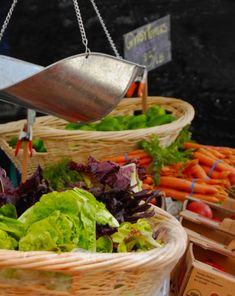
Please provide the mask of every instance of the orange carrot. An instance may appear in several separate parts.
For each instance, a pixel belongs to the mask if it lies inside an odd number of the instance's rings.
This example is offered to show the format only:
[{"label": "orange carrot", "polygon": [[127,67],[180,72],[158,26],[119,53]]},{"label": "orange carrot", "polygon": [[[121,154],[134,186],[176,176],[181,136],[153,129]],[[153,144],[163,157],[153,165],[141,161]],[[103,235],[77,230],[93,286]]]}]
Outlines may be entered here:
[{"label": "orange carrot", "polygon": [[149,165],[151,163],[151,159],[149,158],[141,158],[143,159],[139,159],[139,165],[145,166],[143,165]]},{"label": "orange carrot", "polygon": [[229,187],[230,185],[230,183],[228,179],[196,179],[195,182],[198,183],[204,183],[214,185],[218,185],[224,187]]},{"label": "orange carrot", "polygon": [[154,189],[153,186],[145,183],[144,183],[142,185],[142,189],[151,189],[149,190]]},{"label": "orange carrot", "polygon": [[128,156],[133,156],[144,157],[142,156],[146,157],[150,157],[150,155],[146,152],[144,150],[138,149],[139,150],[135,150],[128,152],[127,153]]},{"label": "orange carrot", "polygon": [[208,148],[207,150],[218,159],[224,159],[225,157],[225,155],[218,151],[212,148]]},{"label": "orange carrot", "polygon": [[152,177],[148,175],[143,181],[144,184],[146,184],[150,185],[154,183],[153,178]]},{"label": "orange carrot", "polygon": [[208,194],[216,194],[218,191],[215,187],[210,185],[204,184],[199,184],[195,183],[193,184],[192,182],[185,179],[182,179],[174,177],[166,176],[162,176],[160,179],[160,185],[161,187],[165,187],[172,188],[188,192],[189,193],[192,191],[197,193]]},{"label": "orange carrot", "polygon": [[104,158],[103,161],[109,161],[107,160],[112,161],[118,163],[125,163],[126,161],[126,159],[124,155],[118,155],[120,156],[116,156],[108,157]]},{"label": "orange carrot", "polygon": [[214,159],[215,162],[218,158],[216,156],[210,152],[210,150],[204,148],[200,148],[198,151],[198,152],[203,153],[203,154],[208,156],[209,157]]},{"label": "orange carrot", "polygon": [[204,194],[198,194],[194,193],[192,196],[192,197],[207,201],[217,203],[220,201],[221,201],[217,196]]},{"label": "orange carrot", "polygon": [[192,168],[193,166],[199,163],[200,162],[196,159],[194,159],[189,161],[188,161],[184,164],[184,168],[182,172],[182,173],[186,175],[191,176]]},{"label": "orange carrot", "polygon": [[235,149],[230,147],[220,147],[209,145],[205,145],[197,143],[190,142],[186,142],[185,144],[184,142],[184,148],[187,149],[195,149],[204,148],[216,150],[220,152],[220,153],[227,154],[232,155],[230,154],[235,154]]},{"label": "orange carrot", "polygon": [[[161,187],[155,187],[158,189],[163,192],[164,192],[167,197],[171,197],[174,199],[178,200],[183,201],[190,196],[189,195],[187,192],[181,191],[175,189],[159,186]],[[192,197],[193,197],[204,200],[212,202],[219,202],[219,199],[212,195],[198,194],[193,194]]]},{"label": "orange carrot", "polygon": [[[199,162],[207,166],[213,167],[211,166],[213,166],[215,162],[214,158],[212,158],[208,156],[203,154],[202,152],[197,151],[193,153],[193,157],[200,160],[199,161]],[[215,168],[215,169],[220,171],[224,171],[228,170],[235,173],[235,168],[226,164],[222,162],[218,162]]]},{"label": "orange carrot", "polygon": [[172,175],[170,176],[175,175],[176,172],[175,171],[171,166],[165,166],[161,168],[160,175],[164,175],[164,176],[168,175],[169,176],[170,175]]},{"label": "orange carrot", "polygon": [[182,201],[186,199],[188,195],[188,193],[187,192],[179,191],[174,189],[162,187],[154,187],[154,189],[158,189],[163,192],[165,193],[166,197],[172,197],[174,199]]},{"label": "orange carrot", "polygon": [[211,177],[213,179],[224,179],[228,178],[228,176],[232,173],[228,171],[219,171],[213,170],[211,173],[211,167],[202,165],[201,166],[207,174],[207,176],[210,172],[210,176],[208,177]]},{"label": "orange carrot", "polygon": [[205,147],[204,145],[196,143],[191,142],[187,142],[183,144],[184,148],[187,149],[197,149]]},{"label": "orange carrot", "polygon": [[231,174],[230,173],[229,178],[231,185],[235,185],[235,174]]},{"label": "orange carrot", "polygon": [[191,169],[191,172],[194,177],[197,178],[203,178],[201,179],[207,178],[207,174],[206,173],[203,169],[199,164],[194,165]]}]

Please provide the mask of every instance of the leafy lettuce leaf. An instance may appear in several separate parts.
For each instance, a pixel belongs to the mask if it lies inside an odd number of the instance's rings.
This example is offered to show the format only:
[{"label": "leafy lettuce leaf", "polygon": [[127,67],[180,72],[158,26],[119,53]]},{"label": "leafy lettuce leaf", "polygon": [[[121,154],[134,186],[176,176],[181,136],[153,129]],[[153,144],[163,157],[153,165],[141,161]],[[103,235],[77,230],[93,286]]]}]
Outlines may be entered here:
[{"label": "leafy lettuce leaf", "polygon": [[[106,208],[102,202],[98,202],[92,194],[82,189],[76,188],[73,190],[69,190],[62,192],[52,192],[42,196],[40,200],[20,216],[18,220],[24,224],[27,230],[26,236],[20,240],[19,246],[20,250],[49,250],[58,249],[67,251],[77,247],[92,251],[96,251],[96,223],[103,225],[108,225],[111,227],[118,227],[119,223]],[[38,233],[41,236],[38,238]]]},{"label": "leafy lettuce leaf", "polygon": [[15,206],[11,204],[5,204],[7,205],[3,205],[0,209],[0,215],[4,215],[3,216],[15,219],[17,219],[17,214]]},{"label": "leafy lettuce leaf", "polygon": [[25,227],[23,223],[22,222],[12,218],[6,217],[2,215],[0,215],[0,230],[7,232],[8,234],[16,239],[19,239],[24,235],[25,231]]},{"label": "leafy lettuce leaf", "polygon": [[117,251],[120,252],[143,251],[151,250],[152,249],[157,247],[161,247],[162,245],[161,243],[153,239],[153,231],[152,227],[146,219],[139,219],[136,223],[132,224],[129,222],[125,222],[121,224],[116,233],[112,234],[112,238],[113,242],[118,244]]},{"label": "leafy lettuce leaf", "polygon": [[113,249],[113,243],[111,238],[107,235],[103,236],[102,236],[97,239],[96,243],[97,247],[96,250],[97,252],[108,253],[112,253]]},{"label": "leafy lettuce leaf", "polygon": [[59,211],[54,211],[50,216],[34,223],[30,226],[28,230],[26,235],[20,240],[19,245],[19,250],[25,251],[42,250],[46,250],[48,251],[53,250],[57,250],[70,251],[78,246],[79,240],[79,218],[75,216],[64,214]]},{"label": "leafy lettuce leaf", "polygon": [[15,249],[18,247],[18,242],[5,231],[4,231],[0,229],[0,249],[14,250]]}]

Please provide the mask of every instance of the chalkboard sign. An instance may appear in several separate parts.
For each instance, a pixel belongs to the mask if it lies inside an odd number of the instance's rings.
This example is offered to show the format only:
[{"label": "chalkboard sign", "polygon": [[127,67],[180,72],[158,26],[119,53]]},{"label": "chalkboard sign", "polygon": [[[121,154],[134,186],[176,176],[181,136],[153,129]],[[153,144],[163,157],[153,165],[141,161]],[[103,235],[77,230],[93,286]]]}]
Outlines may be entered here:
[{"label": "chalkboard sign", "polygon": [[170,17],[168,14],[167,16],[143,26],[139,28],[124,35],[124,55],[125,59],[142,65],[145,65],[148,71],[152,70],[170,61],[171,61],[171,52],[170,29]]}]

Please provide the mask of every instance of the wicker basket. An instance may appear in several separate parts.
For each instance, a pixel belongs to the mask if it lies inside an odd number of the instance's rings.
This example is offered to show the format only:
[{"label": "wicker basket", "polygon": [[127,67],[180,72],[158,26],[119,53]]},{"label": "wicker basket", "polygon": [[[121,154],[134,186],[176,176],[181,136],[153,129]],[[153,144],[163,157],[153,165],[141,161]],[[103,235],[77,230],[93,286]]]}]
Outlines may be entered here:
[{"label": "wicker basket", "polygon": [[[73,158],[76,161],[84,161],[91,155],[98,159],[110,156],[118,155],[135,149],[138,142],[143,139],[147,139],[153,134],[157,134],[162,146],[167,146],[173,142],[183,127],[191,123],[194,116],[194,109],[190,104],[182,100],[162,97],[148,97],[147,103],[149,107],[159,104],[176,116],[177,120],[171,123],[149,128],[134,130],[117,131],[113,132],[71,130],[65,130],[64,128],[67,122],[61,119],[51,116],[46,116],[37,118],[34,127],[34,137],[43,139],[48,152],[46,153],[36,153],[35,151],[28,168],[28,173],[31,174],[39,164],[43,167],[47,164],[58,160],[65,156]],[[18,134],[19,130],[23,125],[25,121],[12,122],[7,124],[0,125],[0,143],[1,147],[16,166],[17,168],[21,169],[22,151],[16,159],[14,155],[14,150],[8,145],[7,140]],[[114,115],[133,114],[134,111],[141,110],[142,104],[141,98],[135,98],[131,99],[123,99],[117,107],[112,113]]]},{"label": "wicker basket", "polygon": [[156,293],[165,279],[169,277],[170,273],[184,252],[187,244],[187,237],[183,228],[175,218],[161,209],[155,207],[158,219],[151,218],[153,223],[157,225],[156,221],[160,221],[160,228],[164,228],[164,234],[163,239],[166,244],[163,248],[157,248],[150,251],[134,253],[112,253],[114,254],[79,252],[74,252],[58,254],[50,252],[40,252],[0,251],[0,295],[9,296],[13,295],[52,296],[85,296],[89,295],[100,296],[152,296]]}]

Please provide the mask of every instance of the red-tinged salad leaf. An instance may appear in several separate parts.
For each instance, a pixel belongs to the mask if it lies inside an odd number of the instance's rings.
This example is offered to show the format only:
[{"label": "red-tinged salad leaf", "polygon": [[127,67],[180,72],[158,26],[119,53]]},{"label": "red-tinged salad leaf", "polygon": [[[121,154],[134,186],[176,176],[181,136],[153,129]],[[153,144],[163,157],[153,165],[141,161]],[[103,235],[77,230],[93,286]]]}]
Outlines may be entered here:
[{"label": "red-tinged salad leaf", "polygon": [[27,209],[40,199],[43,194],[53,191],[49,186],[48,182],[43,178],[42,171],[41,167],[38,167],[34,174],[24,183],[23,183],[18,187],[14,188],[10,180],[6,175],[5,171],[0,168],[1,180],[3,184],[3,188],[4,188],[3,192],[0,192],[0,207],[6,204],[10,204],[15,205],[17,211],[17,215],[20,215]]},{"label": "red-tinged salad leaf", "polygon": [[[110,161],[98,161],[94,158],[89,156],[87,165],[82,165],[72,161],[69,164],[70,169],[79,172],[77,173],[82,173],[90,178],[91,183],[91,187],[95,188],[98,183],[100,187],[107,187],[118,190],[128,190],[132,186],[137,185],[132,182],[133,177],[133,173],[136,174],[136,170],[135,166],[131,165],[124,166],[120,166]],[[138,181],[136,179],[136,184]]]},{"label": "red-tinged salad leaf", "polygon": [[[70,169],[75,170],[79,173],[90,177],[92,186],[86,187],[84,182],[82,188],[89,191],[95,196],[97,200],[103,202],[112,215],[121,223],[125,221],[135,222],[140,218],[146,218],[151,217],[155,214],[150,208],[149,202],[154,199],[160,197],[161,193],[157,190],[142,190],[140,185],[138,187],[138,176],[135,164],[132,163],[126,166],[121,166],[109,161],[100,162],[92,157],[89,157],[87,165],[82,165],[75,162],[70,162]],[[101,226],[97,225],[97,237],[112,234],[115,230],[110,227]]]},{"label": "red-tinged salad leaf", "polygon": [[5,170],[0,167],[0,207],[5,204],[10,203],[15,204],[18,197],[17,188],[15,188],[12,184],[10,180],[6,174]]},{"label": "red-tinged salad leaf", "polygon": [[27,209],[37,202],[43,194],[45,194],[50,192],[53,190],[49,187],[49,183],[44,178],[42,173],[42,169],[39,165],[37,169],[35,172],[25,183],[21,183],[17,190],[18,195],[19,197],[16,203],[16,207],[18,215],[20,215]]}]

